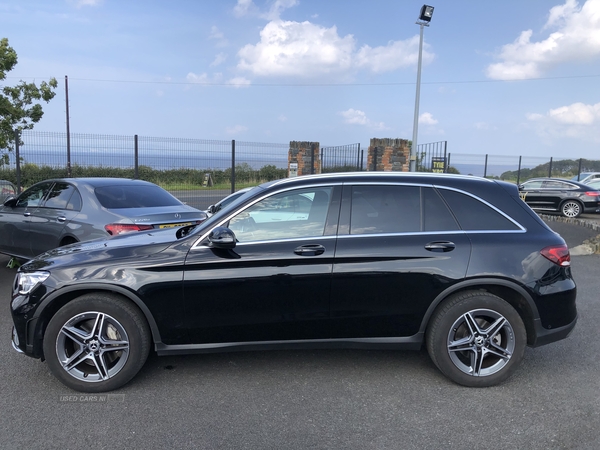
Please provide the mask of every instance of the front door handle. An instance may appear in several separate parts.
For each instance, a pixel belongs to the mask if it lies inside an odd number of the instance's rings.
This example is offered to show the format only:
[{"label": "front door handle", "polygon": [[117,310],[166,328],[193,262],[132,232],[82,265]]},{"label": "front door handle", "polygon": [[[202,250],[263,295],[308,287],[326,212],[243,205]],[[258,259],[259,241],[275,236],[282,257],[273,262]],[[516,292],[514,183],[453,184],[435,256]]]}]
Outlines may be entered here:
[{"label": "front door handle", "polygon": [[66,221],[66,217],[64,216],[58,216],[57,219],[58,222],[64,222]]},{"label": "front door handle", "polygon": [[453,242],[447,241],[435,241],[429,243],[425,245],[425,249],[429,251],[436,252],[448,252],[453,250],[457,247],[456,246]]},{"label": "front door handle", "polygon": [[309,244],[298,247],[294,250],[294,253],[301,256],[316,256],[325,253],[325,247],[319,244]]}]

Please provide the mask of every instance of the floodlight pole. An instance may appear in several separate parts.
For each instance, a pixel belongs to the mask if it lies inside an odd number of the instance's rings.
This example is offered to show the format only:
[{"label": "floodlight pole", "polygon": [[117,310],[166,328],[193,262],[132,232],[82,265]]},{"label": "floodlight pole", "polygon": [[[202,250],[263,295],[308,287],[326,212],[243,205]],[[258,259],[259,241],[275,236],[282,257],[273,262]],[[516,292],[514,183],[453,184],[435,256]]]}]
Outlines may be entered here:
[{"label": "floodlight pole", "polygon": [[[420,31],[419,50],[418,61],[417,78],[416,89],[415,106],[413,126],[413,132],[412,143],[410,151],[409,172],[416,172],[417,152],[418,125],[419,113],[420,90],[421,78],[422,54],[424,27],[430,25],[428,20],[423,20],[421,18],[415,23],[420,26]],[[421,16],[423,15],[423,11],[426,6],[425,4],[421,12]],[[429,21],[432,18],[429,15]],[[432,7],[430,15],[433,9]]]}]

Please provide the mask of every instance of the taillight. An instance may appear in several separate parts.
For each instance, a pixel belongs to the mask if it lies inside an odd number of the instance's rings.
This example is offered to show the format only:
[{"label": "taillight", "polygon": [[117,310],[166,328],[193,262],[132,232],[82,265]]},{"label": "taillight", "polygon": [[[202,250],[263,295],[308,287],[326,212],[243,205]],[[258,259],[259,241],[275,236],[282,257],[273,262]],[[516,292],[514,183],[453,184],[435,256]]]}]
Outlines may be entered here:
[{"label": "taillight", "polygon": [[149,225],[127,224],[114,223],[105,225],[105,230],[111,235],[117,235],[125,233],[132,232],[144,231],[153,229],[153,226]]},{"label": "taillight", "polygon": [[589,191],[584,193],[586,194],[584,195],[596,197],[600,196],[600,191]]},{"label": "taillight", "polygon": [[558,265],[563,267],[570,266],[570,254],[567,245],[559,245],[555,246],[550,246],[545,248],[541,250],[541,254],[549,260],[554,263]]}]

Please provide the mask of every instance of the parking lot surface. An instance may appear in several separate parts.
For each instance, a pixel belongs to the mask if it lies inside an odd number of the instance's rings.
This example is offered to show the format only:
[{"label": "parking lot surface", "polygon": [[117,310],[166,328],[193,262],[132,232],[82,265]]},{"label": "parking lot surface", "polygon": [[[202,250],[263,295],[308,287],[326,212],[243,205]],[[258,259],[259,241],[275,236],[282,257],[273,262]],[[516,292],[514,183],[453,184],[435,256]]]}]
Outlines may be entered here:
[{"label": "parking lot surface", "polygon": [[[539,449],[600,449],[600,340],[597,333],[600,320],[600,255],[572,257],[572,266],[578,286],[579,323],[568,339],[547,346],[526,350],[524,362],[514,376],[501,386],[482,389],[463,388],[447,380],[432,364],[426,352],[330,350],[312,351],[283,351],[159,357],[152,355],[139,375],[124,388],[106,395],[83,394],[68,390],[53,377],[45,364],[16,353],[10,345],[10,291],[15,270],[7,268],[8,257],[0,256],[0,448],[111,448],[318,449],[495,449],[516,448]],[[567,228],[561,232],[572,247],[589,231]]]}]

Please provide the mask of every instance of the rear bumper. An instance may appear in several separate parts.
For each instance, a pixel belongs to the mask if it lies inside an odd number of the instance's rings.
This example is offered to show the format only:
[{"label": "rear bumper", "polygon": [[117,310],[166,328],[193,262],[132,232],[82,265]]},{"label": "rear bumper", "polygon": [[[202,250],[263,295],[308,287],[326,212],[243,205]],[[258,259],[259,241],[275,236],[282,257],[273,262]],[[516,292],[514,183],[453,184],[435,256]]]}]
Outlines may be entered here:
[{"label": "rear bumper", "polygon": [[570,323],[564,326],[552,329],[547,329],[543,327],[540,319],[534,320],[534,326],[536,335],[535,340],[530,346],[533,347],[538,347],[567,338],[571,333],[575,327],[577,320],[576,316],[575,319]]}]

